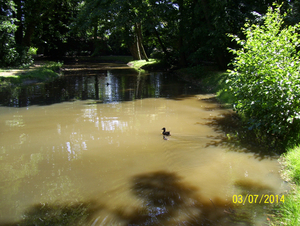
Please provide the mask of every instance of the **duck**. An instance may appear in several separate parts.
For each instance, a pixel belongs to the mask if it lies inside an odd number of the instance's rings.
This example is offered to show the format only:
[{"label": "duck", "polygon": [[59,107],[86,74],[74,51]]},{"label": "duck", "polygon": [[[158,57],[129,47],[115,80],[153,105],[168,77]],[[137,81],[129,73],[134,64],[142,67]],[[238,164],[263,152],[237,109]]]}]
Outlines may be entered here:
[{"label": "duck", "polygon": [[162,134],[166,136],[171,136],[170,131],[166,131],[165,127],[161,129],[163,130]]}]

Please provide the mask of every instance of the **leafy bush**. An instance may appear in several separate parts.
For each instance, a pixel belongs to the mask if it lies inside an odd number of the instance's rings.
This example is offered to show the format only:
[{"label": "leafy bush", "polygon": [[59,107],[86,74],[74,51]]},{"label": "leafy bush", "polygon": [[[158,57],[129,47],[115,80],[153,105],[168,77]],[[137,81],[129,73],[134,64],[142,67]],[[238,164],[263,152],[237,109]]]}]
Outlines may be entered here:
[{"label": "leafy bush", "polygon": [[27,47],[21,46],[16,44],[15,40],[14,35],[17,29],[16,22],[17,21],[13,16],[16,12],[15,5],[13,1],[4,1],[3,5],[1,5],[0,24],[0,67],[7,67],[18,66],[27,67],[33,63],[33,60]]},{"label": "leafy bush", "polygon": [[45,65],[43,65],[44,68],[49,69],[55,72],[58,72],[63,65],[63,64],[64,63],[60,62],[48,61],[50,62],[46,62]]},{"label": "leafy bush", "polygon": [[299,142],[300,96],[300,64],[297,49],[299,45],[298,32],[300,25],[288,26],[284,27],[283,19],[286,15],[280,15],[280,5],[274,9],[269,8],[264,18],[264,23],[260,25],[246,23],[242,30],[246,38],[242,41],[238,36],[230,35],[242,48],[237,50],[233,49],[229,50],[236,55],[232,63],[233,68],[230,72],[227,82],[231,91],[234,95],[235,101],[234,108],[249,122],[249,129],[254,129],[263,139],[265,134],[270,134],[274,136],[273,142],[281,141],[285,145],[291,145]]},{"label": "leafy bush", "polygon": [[14,63],[9,66],[20,66],[22,68],[27,68],[32,65],[34,61],[31,54],[30,55],[29,49],[28,47],[20,46],[17,45],[17,50],[19,54],[18,57]]},{"label": "leafy bush", "polygon": [[31,55],[36,55],[38,50],[38,48],[32,47],[31,46],[28,50],[28,54]]},{"label": "leafy bush", "polygon": [[[15,42],[13,34],[17,29],[17,27],[14,23],[15,20],[10,16],[9,10],[13,11],[14,13],[14,5],[11,0],[11,2],[5,2],[3,6],[1,5],[0,26],[0,67],[5,67],[11,65],[19,56],[18,52],[16,50],[15,46]],[[4,11],[4,15],[2,15],[2,10]],[[2,0],[1,3],[2,5]]]}]

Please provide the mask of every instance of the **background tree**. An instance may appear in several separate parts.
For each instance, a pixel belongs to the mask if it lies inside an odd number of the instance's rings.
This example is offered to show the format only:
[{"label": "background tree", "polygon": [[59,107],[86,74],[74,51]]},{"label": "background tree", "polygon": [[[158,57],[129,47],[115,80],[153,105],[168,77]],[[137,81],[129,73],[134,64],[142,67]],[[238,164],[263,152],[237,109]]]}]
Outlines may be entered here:
[{"label": "background tree", "polygon": [[13,16],[13,14],[16,11],[15,6],[12,0],[4,0],[6,1],[1,1],[0,12],[0,66],[5,67],[11,65],[16,61],[19,56],[19,55],[16,50],[15,45],[14,32],[16,31],[17,27],[15,24],[16,20]]},{"label": "background tree", "polygon": [[[130,54],[136,59],[147,59],[150,54],[155,57],[159,57],[169,64],[181,67],[210,63],[216,63],[220,68],[225,69],[232,56],[227,50],[227,46],[233,47],[237,45],[227,37],[226,33],[242,34],[240,29],[247,18],[251,21],[257,20],[256,15],[264,15],[273,0],[229,0],[225,1],[213,0],[139,0],[135,1],[121,0],[50,0],[46,1],[38,0],[4,0],[1,7],[2,21],[9,21],[14,30],[9,31],[11,37],[5,41],[2,35],[2,42],[11,46],[13,42],[14,48],[8,48],[12,51],[5,53],[7,59],[13,59],[13,50],[15,48],[20,57],[30,46],[37,47],[39,52],[45,55],[55,56],[91,54],[93,56],[107,54]],[[286,1],[282,7],[295,9],[288,19],[291,25],[298,20],[299,3],[295,0]]]},{"label": "background tree", "polygon": [[87,47],[85,41],[77,38],[75,34],[71,32],[71,28],[77,16],[79,8],[79,2],[76,0],[50,0],[46,2],[43,2],[40,13],[38,18],[40,22],[36,26],[34,37],[34,45],[39,46],[40,51],[46,55],[55,56],[62,56],[69,52],[79,52],[82,50],[78,47]]}]

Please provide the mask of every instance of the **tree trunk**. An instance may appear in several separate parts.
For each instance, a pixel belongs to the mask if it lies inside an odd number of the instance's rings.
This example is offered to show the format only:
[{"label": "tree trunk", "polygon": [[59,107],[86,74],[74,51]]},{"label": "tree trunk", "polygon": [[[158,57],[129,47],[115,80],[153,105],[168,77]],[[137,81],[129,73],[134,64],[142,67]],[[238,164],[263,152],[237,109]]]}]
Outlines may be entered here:
[{"label": "tree trunk", "polygon": [[35,26],[35,24],[33,23],[31,23],[26,26],[28,26],[25,33],[25,36],[24,36],[22,44],[25,46],[30,47],[31,45],[31,39],[34,32]]},{"label": "tree trunk", "polygon": [[146,54],[146,53],[142,44],[142,39],[141,24],[139,23],[135,23],[134,28],[135,26],[134,33],[134,42],[130,44],[129,45],[129,49],[131,53],[132,57],[133,55],[134,60],[142,60],[143,56],[146,61],[150,61],[149,60]]},{"label": "tree trunk", "polygon": [[138,54],[137,43],[138,42],[134,41],[135,42],[129,45],[129,50],[134,60],[140,60],[140,55]]},{"label": "tree trunk", "polygon": [[137,29],[137,25],[135,25],[136,40],[135,44],[136,42],[136,47],[138,56],[138,60],[141,60],[142,59],[141,54],[140,46],[140,42]]},{"label": "tree trunk", "polygon": [[135,26],[137,38],[138,45],[140,53],[144,57],[146,61],[150,61],[149,60],[145,51],[144,47],[142,43],[142,34],[141,23],[136,23]]}]

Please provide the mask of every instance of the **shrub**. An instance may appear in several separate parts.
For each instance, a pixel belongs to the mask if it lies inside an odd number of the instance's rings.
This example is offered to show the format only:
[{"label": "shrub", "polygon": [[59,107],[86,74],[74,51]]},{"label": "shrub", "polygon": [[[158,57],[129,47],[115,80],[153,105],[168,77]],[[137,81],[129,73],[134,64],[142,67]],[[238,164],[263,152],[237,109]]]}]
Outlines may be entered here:
[{"label": "shrub", "polygon": [[299,24],[292,26],[283,26],[283,19],[286,15],[280,15],[280,5],[274,8],[276,9],[269,8],[261,25],[251,25],[247,22],[242,30],[246,38],[243,40],[236,36],[230,35],[237,43],[241,45],[240,49],[230,49],[236,56],[232,62],[233,68],[230,72],[227,82],[235,100],[234,109],[238,112],[248,121],[249,129],[253,129],[263,138],[265,134],[270,134],[274,136],[273,142],[281,141],[281,144],[288,145],[299,142],[300,96],[300,78],[299,74],[300,64],[297,49],[299,45],[299,38],[297,32],[299,28]]},{"label": "shrub", "polygon": [[28,50],[28,54],[31,55],[36,55],[38,50],[38,48],[32,47],[31,46]]}]

